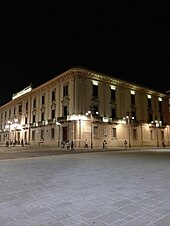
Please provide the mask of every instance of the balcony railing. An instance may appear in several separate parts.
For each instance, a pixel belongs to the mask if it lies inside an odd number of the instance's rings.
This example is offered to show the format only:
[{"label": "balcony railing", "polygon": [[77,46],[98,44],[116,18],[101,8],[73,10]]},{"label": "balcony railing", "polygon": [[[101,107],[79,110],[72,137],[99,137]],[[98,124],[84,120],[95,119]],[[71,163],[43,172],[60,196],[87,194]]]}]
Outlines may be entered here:
[{"label": "balcony railing", "polygon": [[98,115],[94,115],[96,116],[92,116],[93,123],[94,122],[101,122],[102,121],[102,117]]},{"label": "balcony railing", "polygon": [[54,124],[56,124],[56,119],[54,118],[52,119],[48,119],[48,123],[49,125]]},{"label": "balcony railing", "polygon": [[45,121],[39,121],[38,124],[38,126],[45,126]]},{"label": "balcony railing", "polygon": [[34,122],[32,123],[30,123],[30,127],[33,128],[34,128],[36,127],[36,123]]},{"label": "balcony railing", "polygon": [[63,116],[61,117],[57,117],[57,122],[61,123],[62,122],[67,121],[67,116]]}]

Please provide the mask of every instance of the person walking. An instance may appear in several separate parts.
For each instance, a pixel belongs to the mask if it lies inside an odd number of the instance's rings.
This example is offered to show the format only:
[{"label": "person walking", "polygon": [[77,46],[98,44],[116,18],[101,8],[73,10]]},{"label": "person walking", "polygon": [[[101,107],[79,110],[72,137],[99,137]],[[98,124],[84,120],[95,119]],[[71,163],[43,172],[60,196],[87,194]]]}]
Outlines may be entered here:
[{"label": "person walking", "polygon": [[74,143],[72,139],[71,144],[71,151],[74,150]]},{"label": "person walking", "polygon": [[88,142],[86,138],[85,142],[85,146],[83,147],[88,148]]},{"label": "person walking", "polygon": [[24,142],[22,138],[21,141],[21,146],[24,147]]},{"label": "person walking", "polygon": [[105,139],[103,142],[103,150],[105,147]]},{"label": "person walking", "polygon": [[127,148],[127,140],[124,141],[125,148]]},{"label": "person walking", "polygon": [[165,141],[163,139],[162,143],[162,147],[165,148],[166,148]]}]

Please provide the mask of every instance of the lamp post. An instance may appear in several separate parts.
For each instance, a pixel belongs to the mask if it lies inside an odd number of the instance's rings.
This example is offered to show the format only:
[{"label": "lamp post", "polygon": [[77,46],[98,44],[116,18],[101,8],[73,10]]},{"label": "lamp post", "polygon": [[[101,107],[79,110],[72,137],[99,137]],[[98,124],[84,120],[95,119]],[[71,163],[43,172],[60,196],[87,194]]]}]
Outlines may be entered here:
[{"label": "lamp post", "polygon": [[91,136],[91,149],[93,149],[93,117],[91,111],[89,111],[85,114],[88,116],[90,116],[90,120],[91,132],[90,130]]},{"label": "lamp post", "polygon": [[131,138],[130,125],[130,119],[129,115],[126,116],[128,127],[128,132],[129,144],[129,148],[131,148]]},{"label": "lamp post", "polygon": [[91,117],[91,149],[93,149],[93,126],[92,122],[93,124],[92,117],[92,113],[90,117]]},{"label": "lamp post", "polygon": [[157,147],[159,147],[159,133],[158,135],[159,122],[158,120],[155,120],[156,125],[156,129],[157,139]]},{"label": "lamp post", "polygon": [[16,146],[16,132],[18,125],[18,119],[15,119],[14,122],[13,127],[14,125],[14,143]]},{"label": "lamp post", "polygon": [[131,147],[131,118],[133,120],[136,118],[134,116],[130,116],[130,114],[131,113],[127,112],[126,116],[123,118],[128,127],[128,136],[129,144],[128,145],[130,149]]}]

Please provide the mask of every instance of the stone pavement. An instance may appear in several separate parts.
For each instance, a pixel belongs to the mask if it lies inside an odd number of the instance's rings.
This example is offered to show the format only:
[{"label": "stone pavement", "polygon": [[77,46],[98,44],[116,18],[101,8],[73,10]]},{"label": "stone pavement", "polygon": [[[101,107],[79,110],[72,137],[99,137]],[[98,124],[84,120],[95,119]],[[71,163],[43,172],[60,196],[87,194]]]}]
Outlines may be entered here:
[{"label": "stone pavement", "polygon": [[[0,165],[0,226],[87,226],[91,225],[96,226],[121,226],[170,226],[170,149],[144,149],[112,150],[105,151],[101,150],[85,150],[78,150],[74,152],[57,150],[59,151],[51,150],[55,153],[49,154],[50,150],[46,148],[42,149],[13,149],[11,150],[0,148],[0,156],[5,152],[9,153],[13,151],[14,156],[17,153],[32,153],[29,155],[21,157],[17,154],[15,158],[1,158]],[[42,153],[48,153],[43,157]]]}]

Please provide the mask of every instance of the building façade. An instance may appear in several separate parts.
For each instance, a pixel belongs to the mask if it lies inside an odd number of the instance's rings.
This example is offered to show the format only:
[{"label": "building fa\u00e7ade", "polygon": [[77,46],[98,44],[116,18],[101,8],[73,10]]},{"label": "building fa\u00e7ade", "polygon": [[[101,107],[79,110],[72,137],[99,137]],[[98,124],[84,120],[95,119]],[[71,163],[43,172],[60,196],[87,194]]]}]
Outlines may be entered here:
[{"label": "building fa\u00e7ade", "polygon": [[162,93],[134,84],[100,73],[80,67],[75,67],[57,76],[45,83],[35,88],[30,86],[13,95],[12,100],[0,107],[0,145],[14,145],[23,143],[26,145],[38,146],[39,145],[60,147],[64,147],[73,140],[74,148],[84,148],[85,146],[91,148],[102,148],[104,141],[108,148],[117,147],[124,147],[126,139],[128,148],[135,147],[161,147],[163,140],[168,147],[170,144],[170,96],[166,93]]}]

